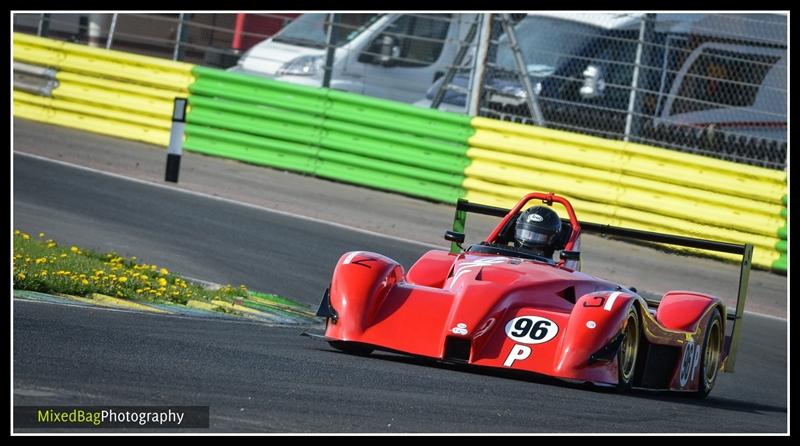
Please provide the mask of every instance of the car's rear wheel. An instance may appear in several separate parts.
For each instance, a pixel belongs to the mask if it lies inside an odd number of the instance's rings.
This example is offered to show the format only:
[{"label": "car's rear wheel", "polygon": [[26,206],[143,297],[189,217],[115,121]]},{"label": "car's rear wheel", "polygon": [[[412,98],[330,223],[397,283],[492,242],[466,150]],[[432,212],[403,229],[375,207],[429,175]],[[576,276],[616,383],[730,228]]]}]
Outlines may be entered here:
[{"label": "car's rear wheel", "polygon": [[715,310],[707,325],[702,352],[702,361],[700,367],[700,376],[698,389],[696,396],[700,398],[704,398],[708,395],[715,385],[720,367],[720,363],[722,356],[722,348],[724,336],[722,330],[722,324],[719,312]]},{"label": "car's rear wheel", "polygon": [[329,341],[329,344],[334,348],[343,352],[347,353],[361,356],[365,356],[371,354],[373,350],[373,348],[360,344],[342,341]]},{"label": "car's rear wheel", "polygon": [[622,329],[623,333],[623,337],[618,354],[618,389],[623,391],[631,388],[634,377],[640,340],[640,322],[638,313],[635,306],[631,306]]}]

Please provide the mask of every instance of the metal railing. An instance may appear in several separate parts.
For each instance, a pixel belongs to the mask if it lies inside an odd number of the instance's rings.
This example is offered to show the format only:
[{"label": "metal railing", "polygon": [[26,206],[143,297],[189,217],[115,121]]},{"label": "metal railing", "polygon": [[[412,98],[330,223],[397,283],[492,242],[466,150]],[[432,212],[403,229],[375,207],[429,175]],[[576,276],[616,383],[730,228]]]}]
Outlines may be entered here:
[{"label": "metal railing", "polygon": [[[576,12],[521,14],[426,14],[335,13],[293,14],[141,14],[137,13],[95,14],[14,14],[14,30],[91,45],[241,71],[303,85],[322,86],[457,112],[472,114],[640,143],[776,169],[786,168],[787,140],[787,27],[786,14],[621,14]],[[257,44],[275,36],[274,42]]]}]

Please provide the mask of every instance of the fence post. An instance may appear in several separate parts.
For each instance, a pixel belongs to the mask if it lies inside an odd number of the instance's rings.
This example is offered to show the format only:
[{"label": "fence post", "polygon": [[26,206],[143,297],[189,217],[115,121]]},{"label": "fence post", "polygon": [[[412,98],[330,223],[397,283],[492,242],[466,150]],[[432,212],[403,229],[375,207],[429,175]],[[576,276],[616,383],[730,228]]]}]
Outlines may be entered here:
[{"label": "fence post", "polygon": [[177,61],[183,59],[184,54],[184,50],[181,45],[186,39],[187,32],[185,24],[185,20],[190,20],[193,14],[187,13],[180,13],[179,16],[178,27],[176,33],[176,40],[172,60]]},{"label": "fence post", "polygon": [[167,154],[165,181],[177,183],[178,179],[182,152],[182,146],[186,117],[186,110],[188,102],[187,98],[176,97],[174,100],[174,105],[170,138]]},{"label": "fence post", "polygon": [[501,15],[503,29],[508,37],[517,70],[517,74],[520,82],[525,92],[528,106],[534,122],[537,126],[545,126],[544,118],[538,103],[538,99],[535,95],[528,71],[522,56],[510,14],[505,13]]},{"label": "fence post", "polygon": [[52,14],[46,13],[41,13],[39,21],[37,28],[37,36],[44,37],[48,37],[49,35],[50,15]]},{"label": "fence post", "polygon": [[325,88],[329,88],[332,74],[333,66],[335,59],[335,53],[336,49],[333,43],[333,30],[337,19],[337,15],[331,12],[328,16],[329,25],[326,38],[326,55],[322,85]]},{"label": "fence post", "polygon": [[480,111],[479,108],[486,64],[491,34],[493,14],[484,14],[480,16],[481,20],[480,29],[472,75],[470,82],[468,108],[468,116],[478,116]]},{"label": "fence post", "polygon": [[[642,65],[642,57],[645,43],[651,40],[652,31],[654,28],[655,14],[644,14],[642,18],[640,29],[639,38],[636,52],[634,70],[631,83],[631,92],[630,94],[623,140],[627,142],[632,134],[639,135],[639,124],[640,119],[633,115],[641,113],[641,106],[638,106],[641,101],[638,97],[637,91],[639,88],[640,68]],[[634,129],[634,121],[637,124]]]},{"label": "fence post", "polygon": [[118,14],[119,13],[114,13],[112,16],[112,20],[110,26],[108,35],[106,43],[106,49],[110,49],[112,44],[113,39],[113,35],[114,35],[117,22]]}]

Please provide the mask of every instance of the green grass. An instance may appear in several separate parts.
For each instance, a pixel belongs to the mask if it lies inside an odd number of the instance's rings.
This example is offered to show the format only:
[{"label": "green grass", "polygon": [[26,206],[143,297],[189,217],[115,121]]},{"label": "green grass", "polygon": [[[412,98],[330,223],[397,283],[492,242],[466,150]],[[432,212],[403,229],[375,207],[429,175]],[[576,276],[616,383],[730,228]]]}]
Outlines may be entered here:
[{"label": "green grass", "polygon": [[209,301],[215,299],[231,302],[249,297],[249,291],[242,285],[235,287],[227,285],[217,290],[208,290],[197,284],[188,282],[164,268],[156,265],[136,262],[136,257],[125,258],[114,253],[99,253],[74,246],[60,246],[40,233],[37,237],[15,230],[13,240],[13,288],[52,294],[59,293],[80,296],[89,296],[95,293],[131,300],[185,304],[190,300]]}]

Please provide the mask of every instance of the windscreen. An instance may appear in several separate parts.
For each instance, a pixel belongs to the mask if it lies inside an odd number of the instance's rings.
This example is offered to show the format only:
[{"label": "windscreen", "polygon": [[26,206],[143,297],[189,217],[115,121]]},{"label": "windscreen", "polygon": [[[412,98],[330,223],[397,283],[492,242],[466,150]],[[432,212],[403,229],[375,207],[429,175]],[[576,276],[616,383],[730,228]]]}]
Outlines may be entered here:
[{"label": "windscreen", "polygon": [[[303,14],[283,29],[272,41],[301,46],[317,48],[325,48],[327,40],[328,27],[330,20],[330,14],[320,13]],[[336,14],[336,19],[331,37],[333,45],[340,46],[354,39],[379,18],[381,14]]]},{"label": "windscreen", "polygon": [[[581,50],[589,42],[602,33],[602,29],[597,27],[557,18],[537,16],[529,16],[515,26],[516,34],[523,58],[531,75],[544,77],[553,73],[562,63],[567,61]],[[503,35],[498,42],[497,62],[500,68],[507,70],[516,70],[514,57],[508,42],[508,35]]]}]

